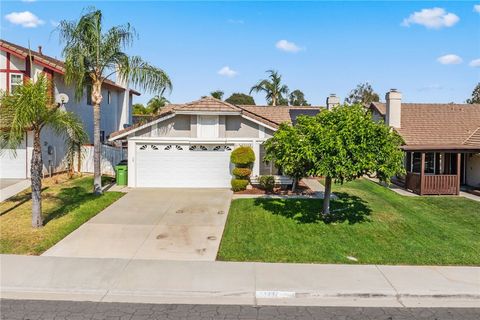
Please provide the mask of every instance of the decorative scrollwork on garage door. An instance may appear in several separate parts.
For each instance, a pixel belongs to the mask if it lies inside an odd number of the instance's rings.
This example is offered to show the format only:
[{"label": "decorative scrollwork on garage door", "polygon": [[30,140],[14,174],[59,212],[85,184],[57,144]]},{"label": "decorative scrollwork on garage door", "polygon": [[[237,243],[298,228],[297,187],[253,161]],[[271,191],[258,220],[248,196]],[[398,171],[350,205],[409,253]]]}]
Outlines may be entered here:
[{"label": "decorative scrollwork on garage door", "polygon": [[189,147],[189,150],[192,151],[206,151],[208,150],[206,146],[202,145],[193,145]]},{"label": "decorative scrollwork on garage door", "polygon": [[231,147],[229,146],[223,145],[220,145],[216,146],[211,150],[216,151],[231,151]]},{"label": "decorative scrollwork on garage door", "polygon": [[148,145],[143,145],[139,147],[139,150],[146,150],[147,146]]},{"label": "decorative scrollwork on garage door", "polygon": [[163,149],[166,150],[171,150],[172,146],[173,145],[168,145]]},{"label": "decorative scrollwork on garage door", "polygon": [[177,145],[174,147],[178,150],[183,150],[183,148],[179,145]]},{"label": "decorative scrollwork on garage door", "polygon": [[154,150],[159,150],[158,146],[156,145],[151,145],[151,148]]}]

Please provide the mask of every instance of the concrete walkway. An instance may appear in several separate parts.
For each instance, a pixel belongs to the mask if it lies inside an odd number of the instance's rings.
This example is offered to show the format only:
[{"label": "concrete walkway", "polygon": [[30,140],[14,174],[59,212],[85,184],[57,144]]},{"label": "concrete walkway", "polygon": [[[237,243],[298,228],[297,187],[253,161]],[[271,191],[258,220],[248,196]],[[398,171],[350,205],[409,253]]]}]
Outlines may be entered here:
[{"label": "concrete walkway", "polygon": [[62,257],[105,258],[140,259],[179,260],[188,260],[215,261],[227,217],[231,199],[231,191],[226,189],[134,189],[48,250],[42,255]]},{"label": "concrete walkway", "polygon": [[208,262],[77,258],[0,255],[1,277],[1,296],[5,299],[27,299],[122,302],[213,304],[282,305],[408,307],[478,307],[480,303],[480,267],[383,266],[375,265],[270,264],[264,263]]},{"label": "concrete walkway", "polygon": [[29,179],[0,179],[0,202],[4,201],[13,196],[21,192],[29,187],[30,187],[31,183]]}]

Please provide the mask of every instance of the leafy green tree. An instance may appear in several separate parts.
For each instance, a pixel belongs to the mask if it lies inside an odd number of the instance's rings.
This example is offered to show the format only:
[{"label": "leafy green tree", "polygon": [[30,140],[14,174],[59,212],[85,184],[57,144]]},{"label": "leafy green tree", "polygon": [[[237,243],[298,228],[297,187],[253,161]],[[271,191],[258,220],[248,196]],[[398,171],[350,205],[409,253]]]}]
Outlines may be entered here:
[{"label": "leafy green tree", "polygon": [[347,104],[362,104],[367,105],[372,102],[376,102],[380,101],[379,96],[373,89],[371,85],[367,82],[358,84],[356,88],[351,91],[348,96],[345,100]]},{"label": "leafy green tree", "polygon": [[210,93],[210,95],[214,98],[220,100],[222,100],[224,95],[224,92],[220,90],[217,90]]},{"label": "leafy green tree", "polygon": [[304,93],[300,90],[297,89],[297,90],[292,91],[289,96],[289,104],[292,106],[310,106],[310,105],[305,98]]},{"label": "leafy green tree", "polygon": [[292,191],[296,191],[298,181],[304,177],[308,176],[308,172],[312,169],[312,164],[306,155],[307,146],[303,143],[304,139],[303,134],[298,128],[298,127],[283,123],[275,133],[273,137],[267,140],[264,145],[266,153],[263,161],[272,162],[277,168],[281,168],[283,174],[293,178]]},{"label": "leafy green tree", "polygon": [[255,102],[253,97],[249,95],[241,93],[233,93],[230,97],[225,100],[227,102],[234,105],[255,105]]},{"label": "leafy green tree", "polygon": [[288,87],[282,83],[281,75],[277,71],[273,70],[267,70],[268,78],[261,80],[251,88],[249,93],[256,92],[264,92],[268,104],[274,106],[278,105],[286,100],[285,96],[287,96],[289,91]]},{"label": "leafy green tree", "polygon": [[132,105],[132,114],[135,115],[141,115],[148,114],[148,110],[144,107],[144,105],[140,103],[137,103]]},{"label": "leafy green tree", "polygon": [[93,106],[94,128],[94,191],[97,195],[102,193],[100,160],[101,154],[100,127],[100,107],[102,100],[101,88],[108,78],[114,75],[123,82],[128,83],[143,90],[161,94],[166,88],[171,89],[171,82],[167,74],[162,70],[144,61],[141,57],[128,55],[123,51],[131,45],[136,34],[132,27],[128,24],[112,27],[104,32],[102,22],[102,14],[100,10],[90,9],[77,21],[61,21],[59,25],[60,39],[65,45],[62,52],[65,59],[65,82],[69,85],[75,85],[75,99],[80,100],[84,94],[85,89],[87,85],[91,86],[91,98]]},{"label": "leafy green tree", "polygon": [[3,94],[0,99],[0,139],[1,150],[9,149],[16,150],[24,138],[27,131],[33,131],[33,147],[31,163],[32,217],[32,226],[36,228],[43,226],[42,211],[42,173],[43,167],[41,133],[46,128],[53,130],[56,134],[63,137],[69,150],[87,141],[88,136],[83,127],[83,123],[72,113],[63,111],[60,104],[54,104],[52,100],[49,81],[41,75],[36,82],[30,80],[17,87],[13,93]]},{"label": "leafy green tree", "polygon": [[145,114],[151,114],[153,115],[158,113],[161,109],[163,107],[169,103],[169,100],[167,99],[162,95],[156,95],[148,101],[147,106],[147,113]]},{"label": "leafy green tree", "polygon": [[480,104],[480,83],[478,83],[474,89],[472,93],[472,94],[471,98],[466,100],[466,103],[471,104]]},{"label": "leafy green tree", "polygon": [[297,119],[297,126],[303,140],[302,150],[313,165],[309,171],[310,175],[325,176],[325,193],[323,207],[323,214],[327,216],[330,212],[330,200],[332,180],[340,183],[353,180],[367,174],[376,174],[381,181],[388,182],[393,176],[404,173],[403,162],[403,153],[399,148],[403,142],[400,136],[383,123],[377,123],[373,121],[370,114],[365,112],[361,105],[346,106],[337,106],[331,111],[322,111],[314,117],[302,116]]}]

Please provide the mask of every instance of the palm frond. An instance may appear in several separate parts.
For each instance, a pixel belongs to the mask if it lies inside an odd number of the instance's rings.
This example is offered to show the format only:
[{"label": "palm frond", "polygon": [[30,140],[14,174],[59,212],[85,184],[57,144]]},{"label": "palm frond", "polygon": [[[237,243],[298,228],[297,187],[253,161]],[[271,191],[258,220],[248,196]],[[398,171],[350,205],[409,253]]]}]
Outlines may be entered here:
[{"label": "palm frond", "polygon": [[161,69],[154,66],[145,61],[140,56],[133,56],[126,60],[120,61],[119,68],[119,75],[121,78],[128,79],[133,86],[152,93],[161,93],[167,88],[170,92],[172,88],[172,84],[170,79],[166,72]]}]

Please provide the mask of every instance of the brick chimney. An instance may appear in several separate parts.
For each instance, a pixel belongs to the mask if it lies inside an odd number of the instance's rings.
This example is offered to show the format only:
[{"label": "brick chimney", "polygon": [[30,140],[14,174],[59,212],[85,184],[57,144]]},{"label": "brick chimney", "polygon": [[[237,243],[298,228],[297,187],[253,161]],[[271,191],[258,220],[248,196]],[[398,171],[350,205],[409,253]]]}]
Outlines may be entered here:
[{"label": "brick chimney", "polygon": [[327,98],[326,101],[327,110],[332,110],[333,108],[334,107],[340,104],[340,98],[338,97],[334,94],[330,94]]},{"label": "brick chimney", "polygon": [[43,56],[42,47],[40,44],[38,47],[38,52],[41,56],[42,54]]},{"label": "brick chimney", "polygon": [[389,126],[395,128],[401,128],[401,104],[402,94],[396,89],[390,89],[390,91],[386,93],[385,97],[386,101],[386,110],[385,123]]}]

